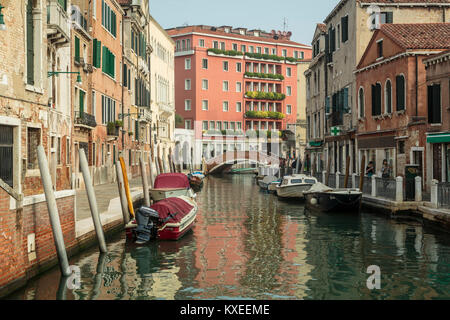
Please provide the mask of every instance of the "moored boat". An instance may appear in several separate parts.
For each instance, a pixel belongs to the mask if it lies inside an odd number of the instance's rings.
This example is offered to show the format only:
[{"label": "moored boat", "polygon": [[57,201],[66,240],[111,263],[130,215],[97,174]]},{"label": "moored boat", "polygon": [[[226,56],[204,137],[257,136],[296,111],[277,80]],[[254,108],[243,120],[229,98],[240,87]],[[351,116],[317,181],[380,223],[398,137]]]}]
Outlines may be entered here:
[{"label": "moored boat", "polygon": [[317,178],[313,177],[302,174],[296,174],[292,175],[283,177],[281,184],[275,187],[278,197],[283,198],[302,198],[304,192],[310,189],[313,185],[317,183]]},{"label": "moored boat", "polygon": [[258,185],[259,185],[261,189],[266,190],[268,190],[269,185],[274,181],[276,181],[278,178],[274,176],[265,176],[263,179],[258,181]]},{"label": "moored boat", "polygon": [[345,188],[335,189],[328,187],[322,183],[318,183],[304,193],[305,199],[305,206],[309,209],[319,210],[325,212],[350,212],[359,211],[361,207],[362,197],[362,192],[358,189]]},{"label": "moored boat", "polygon": [[154,183],[154,188],[149,190],[150,196],[154,201],[160,201],[167,198],[173,197],[186,196],[192,198],[196,196],[191,188],[188,176],[182,173],[164,173],[157,176]]},{"label": "moored boat", "polygon": [[136,218],[132,223],[133,227],[127,229],[127,237],[136,241],[137,244],[143,244],[153,239],[166,240],[177,240],[189,231],[195,223],[198,207],[196,203],[192,198],[184,196],[173,197],[162,200],[149,207],[143,206],[136,211]]},{"label": "moored boat", "polygon": [[230,173],[233,174],[254,174],[257,170],[254,168],[234,168],[236,169],[231,169]]},{"label": "moored boat", "polygon": [[281,183],[281,179],[279,179],[277,180],[272,182],[268,185],[268,189],[269,193],[276,193],[276,187]]}]

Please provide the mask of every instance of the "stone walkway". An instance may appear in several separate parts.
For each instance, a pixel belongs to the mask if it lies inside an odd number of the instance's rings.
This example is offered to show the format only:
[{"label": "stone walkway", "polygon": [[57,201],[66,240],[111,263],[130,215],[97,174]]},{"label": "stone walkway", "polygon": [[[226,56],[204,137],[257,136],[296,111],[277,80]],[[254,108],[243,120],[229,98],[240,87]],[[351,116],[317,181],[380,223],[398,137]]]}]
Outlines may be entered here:
[{"label": "stone walkway", "polygon": [[[113,183],[105,184],[94,186],[95,193],[97,202],[98,210],[100,214],[105,213],[108,209],[111,199],[119,197],[117,182]],[[79,221],[83,219],[90,218],[91,214],[87,195],[86,190],[76,190],[76,220]],[[129,180],[130,190],[131,191],[135,190],[140,188],[142,191],[142,184],[141,179],[142,178],[139,177]]]}]

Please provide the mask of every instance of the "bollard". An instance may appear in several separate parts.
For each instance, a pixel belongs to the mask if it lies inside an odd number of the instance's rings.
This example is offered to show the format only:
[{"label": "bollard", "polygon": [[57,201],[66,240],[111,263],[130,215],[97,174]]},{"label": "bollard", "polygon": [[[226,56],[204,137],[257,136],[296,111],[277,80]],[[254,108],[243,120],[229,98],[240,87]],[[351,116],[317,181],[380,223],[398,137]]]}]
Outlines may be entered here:
[{"label": "bollard", "polygon": [[356,183],[356,173],[352,173],[352,188],[357,188]]},{"label": "bollard", "polygon": [[150,207],[150,200],[149,195],[148,182],[146,172],[145,164],[144,162],[143,155],[141,152],[139,162],[140,162],[141,176],[143,188],[144,196],[144,204],[146,207]]},{"label": "bollard", "polygon": [[422,200],[422,179],[420,176],[416,176],[415,179],[415,201],[417,202],[421,202]]},{"label": "bollard", "polygon": [[85,184],[86,191],[88,196],[89,205],[90,207],[94,225],[97,236],[99,242],[100,252],[104,253],[107,252],[106,244],[101,222],[100,216],[98,210],[96,198],[89,170],[88,164],[84,150],[85,149],[79,148],[79,156],[80,166],[83,176]]},{"label": "bollard", "polygon": [[404,197],[403,196],[403,177],[399,176],[397,177],[396,178],[396,201],[398,202],[402,202]]},{"label": "bollard", "polygon": [[431,203],[434,208],[437,208],[438,206],[438,180],[434,179],[431,182]]},{"label": "bollard", "polygon": [[322,171],[322,183],[325,184],[326,175],[326,171]]},{"label": "bollard", "polygon": [[38,157],[38,162],[39,166],[47,204],[50,220],[51,225],[53,233],[55,245],[57,252],[58,257],[60,264],[61,273],[66,277],[71,275],[68,262],[67,253],[65,247],[63,235],[58,212],[56,201],[52,184],[52,180],[49,169],[47,160],[43,146],[39,145],[37,149]]},{"label": "bollard", "polygon": [[371,180],[371,187],[372,185],[371,195],[372,197],[376,197],[376,176],[374,175],[372,175]]},{"label": "bollard", "polygon": [[128,224],[130,220],[130,214],[128,208],[124,186],[123,174],[121,169],[120,162],[116,162],[116,170],[119,193],[121,205],[124,221],[125,224]]}]

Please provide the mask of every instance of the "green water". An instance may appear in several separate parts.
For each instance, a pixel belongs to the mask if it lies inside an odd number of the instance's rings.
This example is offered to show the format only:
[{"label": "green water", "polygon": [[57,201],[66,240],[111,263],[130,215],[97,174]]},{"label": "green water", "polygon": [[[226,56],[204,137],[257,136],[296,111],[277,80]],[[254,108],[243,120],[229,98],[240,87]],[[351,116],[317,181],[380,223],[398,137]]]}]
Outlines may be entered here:
[{"label": "green water", "polygon": [[[302,202],[286,202],[278,200],[276,196],[263,193],[254,183],[252,175],[230,175],[222,177],[209,177],[198,197],[199,211],[196,225],[187,235],[177,242],[156,241],[146,246],[138,247],[126,242],[124,234],[120,233],[108,241],[108,254],[100,255],[95,247],[72,259],[69,264],[78,266],[81,271],[80,288],[71,290],[65,287],[57,267],[29,282],[27,286],[12,295],[14,299],[235,299],[450,299],[450,234],[423,227],[420,222],[391,220],[382,215],[363,212],[359,214],[328,214],[305,211]],[[380,289],[368,290],[367,285],[367,267],[377,265],[381,269]]]}]

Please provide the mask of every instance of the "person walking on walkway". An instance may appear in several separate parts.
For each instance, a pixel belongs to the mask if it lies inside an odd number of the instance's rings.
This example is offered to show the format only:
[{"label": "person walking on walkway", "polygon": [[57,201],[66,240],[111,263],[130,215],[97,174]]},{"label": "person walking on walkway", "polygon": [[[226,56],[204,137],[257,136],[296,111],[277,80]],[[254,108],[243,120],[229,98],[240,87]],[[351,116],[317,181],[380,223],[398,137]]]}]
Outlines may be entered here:
[{"label": "person walking on walkway", "polygon": [[373,177],[371,176],[375,173],[375,169],[374,166],[373,161],[371,161],[368,164],[367,168],[366,166],[366,175],[369,177]]}]

